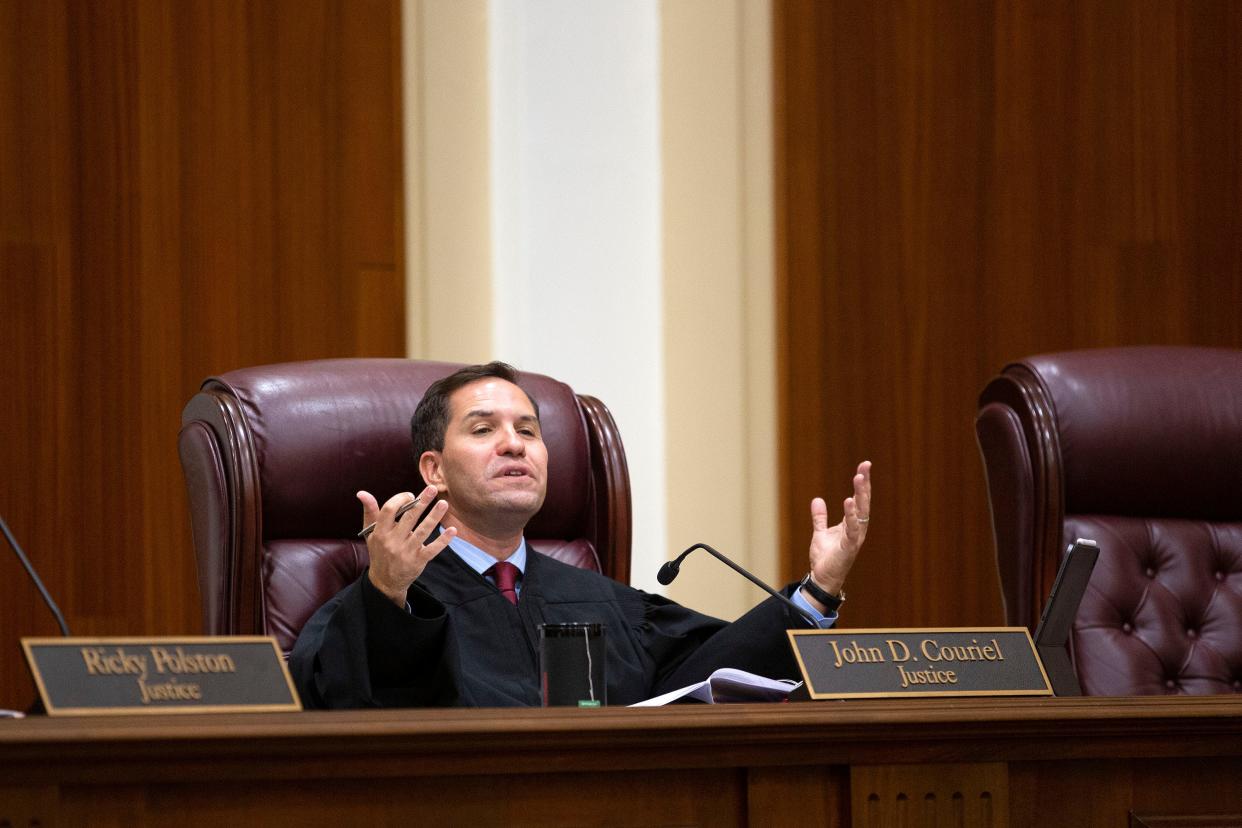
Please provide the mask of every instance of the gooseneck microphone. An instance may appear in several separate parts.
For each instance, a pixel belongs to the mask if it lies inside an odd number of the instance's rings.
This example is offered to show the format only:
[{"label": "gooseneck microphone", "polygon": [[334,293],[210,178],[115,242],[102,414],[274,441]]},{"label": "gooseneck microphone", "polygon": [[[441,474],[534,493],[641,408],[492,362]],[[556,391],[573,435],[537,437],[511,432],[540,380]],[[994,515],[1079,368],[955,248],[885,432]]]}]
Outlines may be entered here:
[{"label": "gooseneck microphone", "polygon": [[682,552],[674,559],[663,564],[657,575],[658,582],[663,585],[669,585],[679,573],[681,563],[690,553],[697,549],[703,549],[755,584],[769,594],[775,597],[790,607],[803,618],[813,627],[819,627],[812,615],[785,596],[707,544],[701,543],[696,543]]},{"label": "gooseneck microphone", "polygon": [[59,608],[49,593],[29,560],[24,553],[1,516],[0,517],[0,528],[8,542],[54,616],[65,638],[72,637],[65,620]]}]

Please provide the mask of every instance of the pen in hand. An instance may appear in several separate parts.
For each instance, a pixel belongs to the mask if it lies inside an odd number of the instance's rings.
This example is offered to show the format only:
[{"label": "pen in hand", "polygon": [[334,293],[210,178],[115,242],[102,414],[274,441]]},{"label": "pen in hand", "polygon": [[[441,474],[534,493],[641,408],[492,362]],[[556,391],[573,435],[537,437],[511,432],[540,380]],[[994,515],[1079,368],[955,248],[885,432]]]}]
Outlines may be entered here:
[{"label": "pen in hand", "polygon": [[[419,503],[419,499],[415,498],[399,508],[395,514],[394,518],[394,522],[398,522],[403,517],[405,513],[414,508]],[[357,537],[365,540],[375,529],[378,523],[371,523],[359,532]]]}]

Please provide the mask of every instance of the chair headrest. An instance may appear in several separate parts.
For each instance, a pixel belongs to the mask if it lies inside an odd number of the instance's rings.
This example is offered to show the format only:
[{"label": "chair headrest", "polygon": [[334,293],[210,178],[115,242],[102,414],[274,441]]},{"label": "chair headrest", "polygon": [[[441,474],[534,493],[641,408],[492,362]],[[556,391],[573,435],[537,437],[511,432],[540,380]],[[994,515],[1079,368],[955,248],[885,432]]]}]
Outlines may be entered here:
[{"label": "chair headrest", "polygon": [[1209,520],[1238,519],[1237,493],[1242,491],[1242,351],[1184,347],[1130,347],[1055,353],[1031,357],[1016,364],[1032,371],[1044,389],[1053,409],[1065,472],[1065,511],[1072,514],[1156,515]]}]

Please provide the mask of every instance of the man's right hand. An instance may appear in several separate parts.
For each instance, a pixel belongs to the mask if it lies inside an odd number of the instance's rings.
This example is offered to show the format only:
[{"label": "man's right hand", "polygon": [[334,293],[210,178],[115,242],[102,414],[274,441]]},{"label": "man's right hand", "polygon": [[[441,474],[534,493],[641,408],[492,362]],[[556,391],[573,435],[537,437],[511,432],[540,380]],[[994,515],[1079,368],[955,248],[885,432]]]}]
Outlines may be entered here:
[{"label": "man's right hand", "polygon": [[[456,534],[456,528],[444,528],[434,541],[425,543],[449,507],[444,499],[436,503],[418,525],[413,524],[437,494],[436,487],[428,486],[416,499],[411,492],[399,493],[388,500],[381,509],[374,497],[366,491],[359,491],[356,496],[363,505],[364,526],[374,523],[376,527],[366,539],[371,564],[368,573],[371,584],[401,608],[406,605],[408,588],[421,574],[430,560],[442,551]],[[413,499],[418,502],[398,520],[394,520],[396,513]]]}]

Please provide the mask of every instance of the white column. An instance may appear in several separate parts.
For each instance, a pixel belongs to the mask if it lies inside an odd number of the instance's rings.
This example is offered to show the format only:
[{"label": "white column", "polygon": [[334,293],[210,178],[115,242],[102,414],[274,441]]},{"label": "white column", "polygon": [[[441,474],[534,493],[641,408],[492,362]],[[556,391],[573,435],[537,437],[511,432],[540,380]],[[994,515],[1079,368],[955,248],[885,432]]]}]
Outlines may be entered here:
[{"label": "white column", "polygon": [[[772,228],[770,5],[763,0],[671,0],[662,5],[662,104],[664,184],[664,264],[666,424],[669,542],[677,550],[704,541],[770,582],[777,576],[775,371]],[[669,592],[678,602],[730,619],[764,598],[764,593],[705,554],[697,551]]]},{"label": "white column", "polygon": [[632,584],[655,590],[654,574],[666,556],[664,459],[663,330],[662,324],[659,18],[655,0],[491,0],[491,111],[493,335],[494,353],[524,368],[562,378],[578,391],[600,397],[614,413],[624,441],[633,485],[634,541]]},{"label": "white column", "polygon": [[[497,358],[557,377],[606,401],[618,422],[629,458],[634,508],[633,584],[656,591],[654,573],[668,556],[696,539],[718,546],[771,580],[777,572],[773,309],[770,0],[405,0],[406,201],[409,355],[463,361]],[[668,592],[683,603],[723,617],[735,617],[762,596],[704,555],[693,560]]]},{"label": "white column", "polygon": [[491,198],[489,83],[488,0],[404,0],[402,7],[406,265],[407,349],[410,357],[465,362],[487,361],[492,355]]}]

